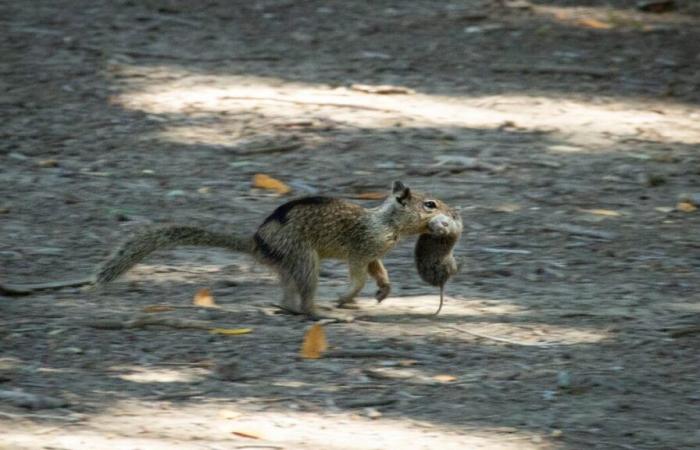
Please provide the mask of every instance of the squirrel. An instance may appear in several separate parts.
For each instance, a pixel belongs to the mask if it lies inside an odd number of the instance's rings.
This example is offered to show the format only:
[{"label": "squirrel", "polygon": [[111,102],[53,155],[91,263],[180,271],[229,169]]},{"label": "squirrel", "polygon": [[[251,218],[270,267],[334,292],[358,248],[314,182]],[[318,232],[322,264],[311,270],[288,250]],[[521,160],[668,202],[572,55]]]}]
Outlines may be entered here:
[{"label": "squirrel", "polygon": [[390,294],[390,280],[381,259],[402,237],[442,231],[437,225],[430,226],[431,221],[450,214],[451,208],[441,201],[423,193],[413,191],[400,181],[394,181],[390,195],[380,206],[368,209],[343,199],[319,196],[303,197],[284,203],[267,216],[252,236],[241,237],[235,234],[220,233],[190,226],[169,226],[152,229],[136,235],[121,245],[101,266],[93,277],[84,279],[23,286],[0,285],[0,293],[7,295],[26,295],[38,290],[101,284],[114,280],[156,250],[181,245],[218,247],[248,254],[278,272],[284,293],[281,304],[283,309],[317,319],[326,317],[314,306],[314,298],[319,279],[320,259],[335,259],[348,261],[351,283],[350,289],[338,299],[338,307],[353,307],[355,297],[364,286],[369,275],[375,280],[377,287],[375,298],[380,302]]},{"label": "squirrel", "polygon": [[449,278],[458,272],[459,266],[452,252],[453,249],[460,237],[463,229],[462,219],[459,213],[455,208],[434,216],[428,223],[429,233],[419,235],[415,248],[414,255],[416,267],[420,277],[429,284],[440,288],[440,304],[434,315],[438,315],[442,309],[444,297],[444,287]]}]

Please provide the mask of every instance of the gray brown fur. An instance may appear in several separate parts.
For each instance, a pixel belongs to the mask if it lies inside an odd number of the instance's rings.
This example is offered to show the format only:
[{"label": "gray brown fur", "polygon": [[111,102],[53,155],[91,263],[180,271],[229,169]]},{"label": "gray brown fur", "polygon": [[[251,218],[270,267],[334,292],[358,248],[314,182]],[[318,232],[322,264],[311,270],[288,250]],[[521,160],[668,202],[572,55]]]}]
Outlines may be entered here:
[{"label": "gray brown fur", "polygon": [[447,214],[433,218],[429,224],[432,233],[420,235],[417,241],[414,254],[417,270],[421,279],[430,284],[440,288],[440,303],[435,315],[439,314],[442,308],[444,299],[444,287],[446,283],[460,269],[453,253],[453,249],[461,235],[463,227],[462,220],[457,210],[450,210]]},{"label": "gray brown fur", "polygon": [[186,226],[174,226],[151,229],[128,240],[102,265],[95,276],[82,284],[101,284],[115,279],[155,251],[179,245],[190,245],[219,247],[250,254],[279,273],[284,292],[282,305],[285,309],[313,317],[320,317],[314,305],[314,299],[319,277],[319,264],[322,259],[334,259],[347,261],[350,269],[351,287],[338,301],[340,306],[349,306],[366,282],[368,275],[374,279],[378,287],[376,297],[379,302],[387,297],[390,291],[390,281],[381,259],[402,237],[430,232],[428,225],[433,218],[450,210],[447,205],[422,193],[413,192],[400,182],[395,182],[391,194],[379,207],[367,209],[342,199],[326,197],[308,197],[290,201],[280,206],[264,220],[252,237],[243,237]]}]

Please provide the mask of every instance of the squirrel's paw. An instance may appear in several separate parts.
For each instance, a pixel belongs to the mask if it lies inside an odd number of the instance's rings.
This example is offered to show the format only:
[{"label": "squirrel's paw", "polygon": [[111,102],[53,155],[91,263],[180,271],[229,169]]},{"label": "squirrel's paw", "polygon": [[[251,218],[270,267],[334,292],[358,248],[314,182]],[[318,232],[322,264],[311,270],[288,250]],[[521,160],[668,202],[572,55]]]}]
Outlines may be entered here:
[{"label": "squirrel's paw", "polygon": [[391,290],[391,288],[390,284],[385,284],[387,285],[382,285],[378,287],[378,289],[375,294],[375,298],[378,302],[382,302],[385,298],[387,298]]}]

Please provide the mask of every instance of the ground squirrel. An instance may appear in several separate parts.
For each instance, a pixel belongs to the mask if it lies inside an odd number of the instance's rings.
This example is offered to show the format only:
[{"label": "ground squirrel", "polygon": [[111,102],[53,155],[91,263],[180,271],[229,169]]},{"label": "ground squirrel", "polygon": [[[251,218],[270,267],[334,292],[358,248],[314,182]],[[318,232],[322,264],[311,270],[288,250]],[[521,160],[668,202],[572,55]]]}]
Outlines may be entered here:
[{"label": "ground squirrel", "polygon": [[444,287],[448,279],[458,271],[459,267],[452,251],[461,235],[463,227],[461,216],[457,210],[453,209],[435,216],[428,222],[429,233],[420,235],[416,244],[414,256],[417,270],[421,278],[426,282],[440,288],[440,303],[435,315],[439,314],[443,306],[444,292]]},{"label": "ground squirrel", "polygon": [[388,197],[379,207],[367,209],[342,199],[318,196],[301,198],[282,204],[267,217],[251,237],[208,231],[197,227],[183,226],[160,227],[138,234],[121,245],[99,269],[96,275],[87,279],[28,286],[0,285],[0,292],[9,295],[27,294],[36,290],[104,283],[115,279],[156,250],[181,245],[220,247],[249,254],[278,272],[284,292],[282,303],[284,309],[314,318],[324,317],[315,309],[314,298],[319,278],[320,260],[327,258],[348,261],[351,283],[350,289],[338,299],[338,306],[349,307],[365,284],[368,275],[374,279],[378,287],[375,297],[380,302],[391,292],[389,278],[381,259],[404,236],[445,231],[434,225],[430,227],[431,219],[450,214],[451,209],[441,201],[422,193],[414,192],[399,181],[395,181]]}]

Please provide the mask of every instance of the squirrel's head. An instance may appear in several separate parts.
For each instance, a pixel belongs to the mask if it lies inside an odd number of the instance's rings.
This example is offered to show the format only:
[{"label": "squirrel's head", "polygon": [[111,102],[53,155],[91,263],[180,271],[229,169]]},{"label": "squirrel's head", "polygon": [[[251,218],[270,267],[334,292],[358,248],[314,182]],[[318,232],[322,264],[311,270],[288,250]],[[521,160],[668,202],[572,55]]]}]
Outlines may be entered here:
[{"label": "squirrel's head", "polygon": [[458,212],[441,201],[425,193],[413,191],[401,181],[394,181],[391,194],[385,202],[385,206],[390,213],[392,222],[398,226],[402,234],[421,234],[426,233],[440,235],[448,234],[456,225],[458,219],[460,232],[461,230],[461,219]]}]

